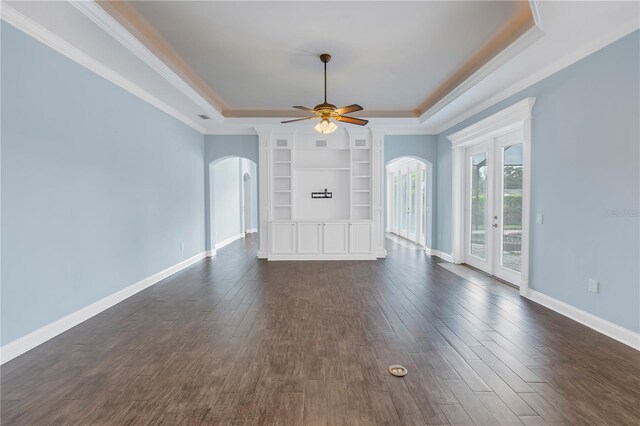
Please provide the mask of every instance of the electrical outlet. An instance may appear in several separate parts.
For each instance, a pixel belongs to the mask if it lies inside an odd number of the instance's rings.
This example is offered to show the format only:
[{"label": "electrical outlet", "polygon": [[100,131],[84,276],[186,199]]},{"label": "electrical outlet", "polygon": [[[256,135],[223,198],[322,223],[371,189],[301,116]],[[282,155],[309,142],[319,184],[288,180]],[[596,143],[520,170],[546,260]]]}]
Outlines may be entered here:
[{"label": "electrical outlet", "polygon": [[594,293],[598,293],[599,291],[599,285],[598,281],[591,279],[589,279],[588,282],[588,291]]},{"label": "electrical outlet", "polygon": [[544,221],[543,214],[541,213],[537,213],[536,218],[536,223],[539,224],[543,224],[543,219]]}]

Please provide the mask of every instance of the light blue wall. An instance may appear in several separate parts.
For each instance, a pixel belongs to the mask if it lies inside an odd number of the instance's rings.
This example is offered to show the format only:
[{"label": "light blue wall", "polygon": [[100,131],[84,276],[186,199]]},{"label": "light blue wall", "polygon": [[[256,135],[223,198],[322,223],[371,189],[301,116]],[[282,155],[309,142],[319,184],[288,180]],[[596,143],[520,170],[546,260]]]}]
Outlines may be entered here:
[{"label": "light blue wall", "polygon": [[[640,218],[638,214],[640,207],[640,32],[637,31],[486,110],[439,135],[438,152],[438,225],[442,233],[441,250],[449,253],[451,249],[451,153],[446,136],[527,97],[537,97],[533,111],[532,132],[532,219],[538,211],[544,214],[544,224],[531,224],[530,286],[536,290],[636,332],[640,331]],[[600,294],[587,293],[588,277],[600,281]]]},{"label": "light blue wall", "polygon": [[[436,198],[437,182],[435,169],[437,162],[437,136],[433,135],[386,135],[384,146],[384,161],[385,165],[396,158],[405,157],[412,157],[422,160],[427,163],[427,209],[431,211],[431,224],[426,224],[427,234],[427,246],[431,248],[435,247],[435,242],[437,225],[436,212],[433,205]],[[387,180],[385,177],[384,183],[385,205],[383,222],[386,226],[387,220],[387,208],[386,210],[388,192],[387,185]],[[424,220],[429,220],[428,217]]]},{"label": "light blue wall", "polygon": [[1,321],[1,341],[3,345],[194,255],[204,251],[204,151],[202,135],[143,101],[31,38],[2,21],[1,28],[1,230]]},{"label": "light blue wall", "polygon": [[435,204],[437,229],[435,237],[436,238],[435,247],[440,251],[446,254],[451,254],[452,248],[451,242],[452,240],[452,158],[451,145],[449,140],[444,136],[454,132],[444,133],[437,136],[437,153],[436,176],[436,200]]},{"label": "light blue wall", "polygon": [[[206,235],[205,238],[207,250],[211,250],[215,245],[216,241],[223,241],[215,236],[215,226],[212,227],[214,210],[212,206],[216,201],[211,197],[213,185],[213,177],[211,171],[213,167],[213,163],[226,157],[238,157],[247,158],[259,165],[258,135],[207,135],[205,138],[205,160],[204,164],[205,176],[205,215],[206,219],[205,230]],[[257,169],[255,183],[258,184],[257,174],[259,174]],[[259,224],[259,210],[257,210],[257,219]]]}]

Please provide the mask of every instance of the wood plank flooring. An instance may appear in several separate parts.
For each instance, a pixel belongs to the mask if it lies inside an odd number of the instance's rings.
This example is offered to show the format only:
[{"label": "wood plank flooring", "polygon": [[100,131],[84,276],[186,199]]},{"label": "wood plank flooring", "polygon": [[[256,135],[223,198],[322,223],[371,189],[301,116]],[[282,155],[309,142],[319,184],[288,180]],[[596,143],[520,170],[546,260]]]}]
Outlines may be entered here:
[{"label": "wood plank flooring", "polygon": [[[1,421],[3,425],[90,424],[107,425],[145,424],[188,425],[385,425],[478,424],[483,425],[640,424],[640,353],[519,296],[516,290],[492,280],[470,282],[450,272],[422,253],[390,243],[390,258],[378,261],[310,262],[268,262],[255,259],[257,237],[251,236],[219,251],[217,257],[203,261],[134,296],[5,365],[1,373]],[[393,378],[385,370],[392,363],[404,364],[410,372],[403,378]]]}]

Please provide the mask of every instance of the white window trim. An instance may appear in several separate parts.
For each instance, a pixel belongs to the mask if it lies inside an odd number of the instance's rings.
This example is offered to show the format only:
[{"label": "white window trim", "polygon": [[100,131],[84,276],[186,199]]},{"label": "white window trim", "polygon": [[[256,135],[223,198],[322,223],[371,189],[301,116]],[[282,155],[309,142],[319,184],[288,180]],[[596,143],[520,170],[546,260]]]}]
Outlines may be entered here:
[{"label": "white window trim", "polygon": [[536,98],[530,97],[508,107],[447,137],[452,142],[452,215],[452,251],[453,263],[463,263],[464,259],[465,198],[465,157],[464,153],[466,148],[517,129],[523,129],[523,163],[524,167],[523,180],[523,217],[522,256],[520,294],[524,296],[528,295],[530,227],[530,194],[531,172],[531,129],[532,111]]}]

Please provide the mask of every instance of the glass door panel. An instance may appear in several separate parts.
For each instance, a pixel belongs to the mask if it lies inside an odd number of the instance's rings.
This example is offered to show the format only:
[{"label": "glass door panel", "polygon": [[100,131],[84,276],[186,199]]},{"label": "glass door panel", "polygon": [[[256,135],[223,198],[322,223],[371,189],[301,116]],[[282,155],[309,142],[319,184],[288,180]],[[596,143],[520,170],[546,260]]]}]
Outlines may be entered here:
[{"label": "glass door panel", "polygon": [[398,229],[398,217],[399,203],[398,176],[393,176],[393,189],[392,187],[393,194],[392,217],[392,221],[393,229]]},{"label": "glass door panel", "polygon": [[521,271],[522,227],[523,176],[523,148],[522,143],[503,147],[502,152],[502,187],[500,192],[501,198],[502,222],[501,231],[500,264],[504,267],[519,272]]},{"label": "glass door panel", "polygon": [[421,176],[421,188],[420,205],[421,213],[420,218],[421,222],[421,239],[422,243],[426,245],[426,225],[424,220],[426,215],[426,170],[422,169],[420,172]]},{"label": "glass door panel", "polygon": [[400,202],[400,230],[406,233],[407,227],[407,174],[401,174]]},{"label": "glass door panel", "polygon": [[487,260],[486,246],[488,222],[487,211],[487,183],[488,179],[487,158],[487,153],[480,153],[471,156],[470,171],[469,169],[471,179],[469,204],[470,208],[470,222],[468,239],[469,243],[469,254],[483,260]]},{"label": "glass door panel", "polygon": [[[410,177],[410,191],[409,195],[410,199],[409,220],[410,225],[409,230],[410,235],[415,237],[416,232],[417,212],[417,188],[416,171],[411,171],[409,175]],[[414,237],[410,239],[415,239]]]}]

